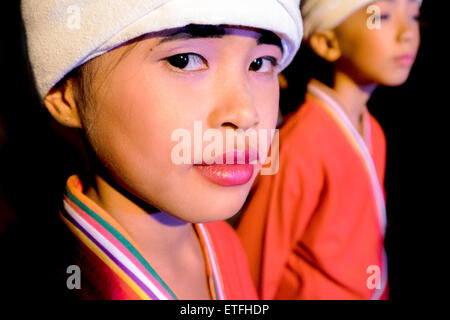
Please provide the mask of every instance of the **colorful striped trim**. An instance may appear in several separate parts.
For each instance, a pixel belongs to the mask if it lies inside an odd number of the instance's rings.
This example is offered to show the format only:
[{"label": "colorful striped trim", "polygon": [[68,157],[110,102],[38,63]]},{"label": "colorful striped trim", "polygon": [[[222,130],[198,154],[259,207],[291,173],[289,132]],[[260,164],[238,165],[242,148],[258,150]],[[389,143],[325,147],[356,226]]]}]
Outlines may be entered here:
[{"label": "colorful striped trim", "polygon": [[[386,213],[383,189],[380,183],[372,157],[369,150],[371,148],[370,127],[369,117],[365,116],[365,127],[364,138],[360,135],[347,116],[338,102],[328,93],[329,89],[316,82],[312,82],[308,84],[308,92],[312,94],[324,102],[320,104],[336,121],[341,128],[353,147],[361,157],[369,176],[373,192],[375,203],[377,207],[379,225],[382,236],[384,238],[386,227]],[[381,274],[381,289],[376,290],[371,299],[379,299],[385,290],[387,283],[387,260],[384,248],[383,247],[382,258],[382,270],[385,270]]]},{"label": "colorful striped trim", "polygon": [[[81,182],[77,176],[73,176],[68,179],[61,214],[64,222],[80,241],[86,245],[97,256],[142,299],[157,299],[162,300],[179,299],[140,253],[137,246],[123,228],[107,213],[81,192],[82,188]],[[197,233],[205,259],[209,288],[213,299],[224,299],[223,284],[213,246],[206,228],[201,224],[197,224],[193,227]]]},{"label": "colorful striped trim", "polygon": [[137,285],[138,280],[134,279],[130,279],[130,275],[123,271],[123,265],[119,266],[116,259],[112,258],[110,254],[105,253],[105,250],[92,240],[92,237],[86,236],[86,233],[81,229],[79,225],[68,219],[61,213],[61,217],[64,222],[75,235],[90,249],[107,265],[126,283],[127,283],[140,298],[144,300],[147,300],[151,298],[149,293],[142,290],[142,285]]}]

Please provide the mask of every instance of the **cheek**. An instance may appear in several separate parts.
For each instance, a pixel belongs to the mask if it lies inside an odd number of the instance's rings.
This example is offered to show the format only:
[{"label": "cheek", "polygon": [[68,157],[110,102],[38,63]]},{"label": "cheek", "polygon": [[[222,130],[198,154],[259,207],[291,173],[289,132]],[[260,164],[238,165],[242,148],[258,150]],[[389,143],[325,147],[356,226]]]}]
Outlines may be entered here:
[{"label": "cheek", "polygon": [[275,78],[270,80],[262,81],[256,81],[252,83],[252,94],[255,107],[257,110],[260,123],[259,127],[261,128],[270,129],[275,128],[277,120],[279,107],[279,102],[280,92],[278,78],[276,75]]},{"label": "cheek", "polygon": [[381,59],[386,58],[391,58],[393,53],[393,47],[395,42],[394,37],[390,34],[385,34],[381,32],[373,31],[368,33],[371,35],[367,37],[366,54],[371,54],[372,59],[379,58]]},{"label": "cheek", "polygon": [[388,47],[386,43],[387,41],[383,38],[381,33],[375,30],[370,30],[362,34],[361,35],[359,40],[354,42],[351,48],[349,48],[350,52],[355,56],[355,60],[367,67],[377,67],[377,62],[383,59],[386,55]]},{"label": "cheek", "polygon": [[366,81],[379,81],[380,75],[383,79],[383,75],[392,71],[391,54],[392,50],[389,45],[389,41],[384,37],[382,33],[375,30],[368,30],[360,34],[357,39],[353,39],[345,47],[346,51],[343,53],[344,61],[346,61],[351,72],[356,72],[357,78]]},{"label": "cheek", "polygon": [[418,24],[414,29],[413,34],[413,41],[416,54],[419,49],[421,41],[420,28]]},{"label": "cheek", "polygon": [[173,95],[166,94],[166,91],[158,90],[158,86],[153,86],[145,82],[129,81],[120,86],[112,87],[110,95],[103,100],[100,106],[90,140],[98,155],[114,169],[120,170],[122,174],[133,175],[143,172],[147,172],[150,167],[155,168],[161,172],[167,172],[170,164],[171,132],[182,125],[183,118],[176,106]]}]

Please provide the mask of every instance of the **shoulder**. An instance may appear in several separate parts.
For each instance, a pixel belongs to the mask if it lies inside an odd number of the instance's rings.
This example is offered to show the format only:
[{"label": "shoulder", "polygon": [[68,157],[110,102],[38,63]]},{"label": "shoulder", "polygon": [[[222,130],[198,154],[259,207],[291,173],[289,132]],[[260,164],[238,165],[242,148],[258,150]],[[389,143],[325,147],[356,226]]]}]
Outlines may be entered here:
[{"label": "shoulder", "polygon": [[287,116],[280,130],[282,137],[286,139],[309,137],[323,132],[323,121],[328,122],[332,120],[323,107],[321,106],[322,102],[311,95],[307,94],[305,101],[299,108],[298,110]]},{"label": "shoulder", "polygon": [[223,221],[217,221],[215,222],[211,222],[203,224],[210,236],[215,245],[223,249],[229,248],[230,249],[235,247],[240,248],[240,241],[236,233],[232,227],[227,223]]},{"label": "shoulder", "polygon": [[385,142],[385,134],[381,126],[377,120],[374,116],[370,114],[370,123],[372,130],[372,134],[373,138],[381,141]]},{"label": "shoulder", "polygon": [[309,155],[313,155],[317,156],[322,153],[327,153],[334,144],[339,144],[339,141],[345,141],[342,131],[336,121],[323,106],[323,102],[314,96],[307,94],[305,101],[300,108],[286,119],[280,130],[280,149],[284,153],[289,152],[302,152],[302,157],[303,161]]},{"label": "shoulder", "polygon": [[294,170],[303,172],[303,175],[311,176],[316,180],[328,163],[334,159],[336,155],[347,147],[347,141],[345,136],[335,120],[323,106],[323,102],[311,95],[307,95],[305,101],[298,110],[288,117],[281,128],[279,137],[280,141],[279,147],[280,163],[280,171],[285,170],[288,175]]}]

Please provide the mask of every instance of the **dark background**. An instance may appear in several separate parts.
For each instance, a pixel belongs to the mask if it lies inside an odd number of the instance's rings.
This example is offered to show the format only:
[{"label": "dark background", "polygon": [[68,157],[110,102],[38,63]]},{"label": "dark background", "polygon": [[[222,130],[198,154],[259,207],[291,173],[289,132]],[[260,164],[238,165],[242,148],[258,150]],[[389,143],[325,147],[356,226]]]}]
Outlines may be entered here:
[{"label": "dark background", "polygon": [[[8,286],[10,298],[20,297],[19,291],[32,289],[40,297],[52,297],[52,259],[63,247],[58,245],[58,234],[56,230],[55,214],[67,176],[83,169],[83,159],[76,147],[72,147],[68,140],[76,145],[77,139],[73,133],[56,124],[41,105],[33,82],[28,60],[18,0],[9,0],[1,6],[0,68],[2,81],[0,107],[0,284]],[[446,146],[444,138],[447,103],[447,92],[441,88],[448,82],[448,57],[444,57],[445,38],[441,34],[448,31],[438,26],[437,4],[442,2],[425,0],[422,9],[422,45],[410,78],[403,86],[395,88],[378,88],[369,102],[369,109],[378,120],[385,131],[387,142],[386,188],[388,221],[386,244],[389,262],[389,284],[392,299],[422,298],[436,295],[428,286],[436,276],[445,279],[443,259],[445,251],[435,255],[434,249],[438,246],[438,228],[448,210],[442,203],[444,187],[438,181],[445,181],[442,162],[446,160],[444,153]],[[297,61],[285,71],[290,87],[282,93],[282,106],[286,112],[293,110],[301,100],[304,92],[300,69],[308,67]]]}]

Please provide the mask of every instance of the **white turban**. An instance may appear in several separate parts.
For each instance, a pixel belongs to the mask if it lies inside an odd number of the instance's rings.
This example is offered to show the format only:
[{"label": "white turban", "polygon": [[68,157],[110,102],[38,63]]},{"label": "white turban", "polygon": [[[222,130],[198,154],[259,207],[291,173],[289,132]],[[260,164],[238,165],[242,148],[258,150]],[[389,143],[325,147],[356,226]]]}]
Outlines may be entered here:
[{"label": "white turban", "polygon": [[22,0],[22,14],[26,31],[29,55],[39,93],[43,99],[48,91],[70,71],[91,59],[104,53],[127,41],[147,33],[185,26],[189,24],[216,25],[223,24],[259,28],[274,32],[281,38],[285,56],[280,63],[282,69],[290,63],[300,46],[302,35],[302,24],[299,6],[300,0]]},{"label": "white turban", "polygon": [[[348,17],[353,13],[376,0],[303,0],[301,9],[303,17],[304,29],[304,38],[307,39],[315,32],[333,29],[339,25]],[[421,6],[422,0],[416,0]]]}]

